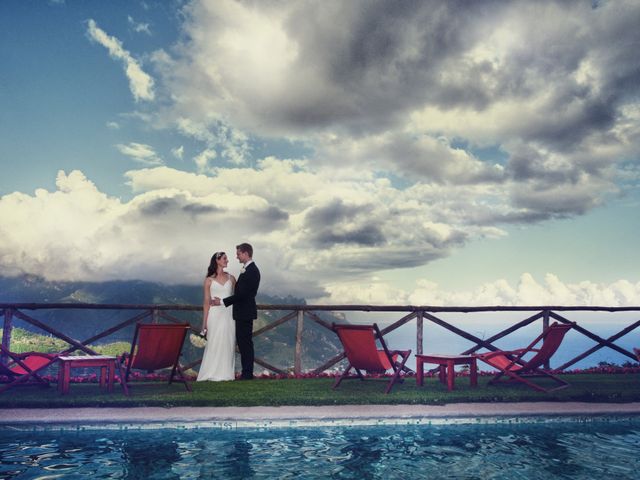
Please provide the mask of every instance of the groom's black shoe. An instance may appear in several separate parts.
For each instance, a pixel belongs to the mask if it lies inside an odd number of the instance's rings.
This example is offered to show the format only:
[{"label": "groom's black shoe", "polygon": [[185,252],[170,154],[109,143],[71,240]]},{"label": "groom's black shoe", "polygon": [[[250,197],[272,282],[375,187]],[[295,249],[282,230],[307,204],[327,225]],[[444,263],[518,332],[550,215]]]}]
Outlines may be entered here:
[{"label": "groom's black shoe", "polygon": [[240,380],[253,380],[254,378],[254,376],[252,375],[242,375],[240,378]]}]

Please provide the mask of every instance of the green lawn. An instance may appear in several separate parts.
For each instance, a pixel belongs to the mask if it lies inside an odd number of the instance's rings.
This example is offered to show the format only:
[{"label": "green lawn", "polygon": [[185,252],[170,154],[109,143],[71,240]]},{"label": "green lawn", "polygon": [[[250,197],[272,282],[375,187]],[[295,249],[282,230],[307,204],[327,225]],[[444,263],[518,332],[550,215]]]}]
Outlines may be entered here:
[{"label": "green lawn", "polygon": [[355,380],[344,381],[337,391],[331,388],[334,379],[326,378],[211,382],[192,383],[194,392],[188,393],[182,384],[174,384],[142,382],[132,383],[132,396],[124,397],[121,388],[118,384],[113,393],[100,392],[98,385],[94,383],[71,384],[70,394],[66,396],[59,395],[54,384],[48,388],[29,386],[17,387],[0,394],[0,408],[37,407],[113,407],[158,406],[166,407],[183,406],[272,406],[297,405],[389,404],[440,404],[462,402],[580,401],[593,402],[625,402],[640,401],[640,374],[575,374],[563,376],[572,386],[548,394],[537,392],[523,385],[487,385],[488,376],[479,377],[479,387],[473,390],[469,387],[467,378],[456,378],[456,391],[450,392],[434,378],[425,378],[425,387],[417,388],[414,378],[407,378],[404,383],[395,386],[390,394],[384,395],[384,382],[380,380],[359,381]]}]

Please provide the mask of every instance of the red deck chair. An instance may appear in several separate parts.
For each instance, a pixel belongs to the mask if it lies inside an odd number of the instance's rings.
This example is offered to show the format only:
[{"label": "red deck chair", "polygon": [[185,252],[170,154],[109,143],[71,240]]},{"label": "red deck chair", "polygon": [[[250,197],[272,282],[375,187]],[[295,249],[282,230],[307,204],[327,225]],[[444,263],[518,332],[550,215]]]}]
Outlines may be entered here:
[{"label": "red deck chair", "polygon": [[[502,377],[506,375],[510,380],[519,381],[538,391],[548,392],[568,387],[569,383],[557,377],[543,367],[550,359],[558,349],[566,333],[572,328],[574,324],[560,324],[555,322],[545,330],[526,348],[509,351],[497,351],[474,355],[480,360],[499,370],[498,374],[488,383],[492,384],[499,382]],[[531,381],[527,377],[546,377],[556,382],[558,386],[551,388],[545,388]],[[535,354],[527,360],[522,357],[532,352]],[[534,348],[541,342],[540,348]]]},{"label": "red deck chair", "polygon": [[190,324],[147,324],[137,323],[130,353],[124,353],[118,359],[118,366],[122,384],[125,395],[129,395],[128,386],[129,374],[132,369],[145,370],[149,372],[162,369],[171,368],[171,373],[169,377],[169,385],[175,380],[184,383],[187,391],[191,392],[191,388],[186,379],[179,363],[181,352],[186,335],[190,328]]},{"label": "red deck chair", "polygon": [[[400,375],[412,350],[401,351],[397,350],[389,351],[377,324],[369,325],[357,325],[333,324],[333,329],[337,334],[342,344],[349,363],[347,368],[334,384],[333,389],[337,388],[344,378],[358,378],[364,380],[361,370],[371,373],[382,374],[389,370],[393,370],[394,374],[391,378],[384,393],[389,393],[396,382],[400,379]],[[352,368],[356,370],[357,376],[347,376]],[[378,349],[376,345],[376,338],[379,339],[382,349]],[[397,362],[398,356],[402,357],[402,362]]]},{"label": "red deck chair", "polygon": [[15,386],[22,385],[36,385],[48,387],[50,383],[43,378],[38,373],[56,361],[58,355],[38,352],[15,353],[11,352],[0,344],[0,352],[9,357],[9,361],[7,365],[0,363],[0,376],[7,377],[7,383],[0,388],[1,393]]}]

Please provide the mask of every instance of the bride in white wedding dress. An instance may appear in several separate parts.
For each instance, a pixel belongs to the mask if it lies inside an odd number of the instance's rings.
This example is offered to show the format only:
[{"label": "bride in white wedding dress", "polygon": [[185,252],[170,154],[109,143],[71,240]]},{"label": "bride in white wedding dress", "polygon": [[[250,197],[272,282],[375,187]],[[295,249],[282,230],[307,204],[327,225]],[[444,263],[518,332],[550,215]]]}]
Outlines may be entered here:
[{"label": "bride in white wedding dress", "polygon": [[207,340],[199,372],[196,381],[222,381],[235,379],[235,322],[232,317],[232,306],[226,307],[224,305],[212,306],[210,304],[213,297],[225,298],[232,295],[236,281],[234,277],[224,271],[228,263],[227,255],[223,252],[216,252],[211,259],[204,285],[203,320],[203,331],[206,335]]}]

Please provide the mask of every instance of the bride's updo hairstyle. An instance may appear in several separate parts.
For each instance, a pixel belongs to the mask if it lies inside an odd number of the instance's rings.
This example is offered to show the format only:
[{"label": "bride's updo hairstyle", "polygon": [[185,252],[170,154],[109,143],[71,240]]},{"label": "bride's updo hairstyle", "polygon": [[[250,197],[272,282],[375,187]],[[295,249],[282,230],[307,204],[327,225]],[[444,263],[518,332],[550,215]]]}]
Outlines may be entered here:
[{"label": "bride's updo hairstyle", "polygon": [[225,252],[216,252],[211,258],[210,263],[207,270],[207,277],[211,277],[210,276],[214,277],[216,276],[217,268],[217,260],[221,258],[221,257],[225,255]]}]

